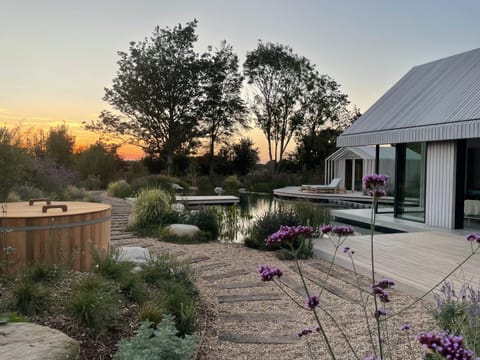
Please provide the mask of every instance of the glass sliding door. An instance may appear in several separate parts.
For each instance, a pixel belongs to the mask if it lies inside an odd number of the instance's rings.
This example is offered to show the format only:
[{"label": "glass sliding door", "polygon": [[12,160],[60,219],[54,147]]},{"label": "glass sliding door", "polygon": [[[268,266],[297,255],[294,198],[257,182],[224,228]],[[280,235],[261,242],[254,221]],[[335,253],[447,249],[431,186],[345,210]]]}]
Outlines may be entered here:
[{"label": "glass sliding door", "polygon": [[405,144],[396,144],[395,196],[394,211],[395,216],[400,218],[422,222],[425,222],[425,192],[426,158],[426,143],[409,143]]}]

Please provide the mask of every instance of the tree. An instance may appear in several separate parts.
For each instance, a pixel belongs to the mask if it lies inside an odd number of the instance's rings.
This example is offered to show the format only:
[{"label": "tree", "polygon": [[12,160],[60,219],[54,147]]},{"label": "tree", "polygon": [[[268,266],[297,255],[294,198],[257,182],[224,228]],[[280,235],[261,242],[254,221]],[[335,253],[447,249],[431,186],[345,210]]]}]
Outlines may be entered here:
[{"label": "tree", "polygon": [[66,168],[70,168],[72,164],[73,149],[75,141],[75,139],[70,133],[68,128],[65,124],[61,124],[54,128],[50,128],[49,133],[46,139],[45,144],[45,157],[51,160],[57,164]]},{"label": "tree", "polygon": [[76,157],[76,161],[77,169],[80,174],[82,180],[86,180],[94,178],[99,180],[99,185],[102,189],[106,188],[108,184],[116,178],[122,165],[122,161],[118,155],[117,152],[119,145],[110,145],[97,141],[96,143],[91,145],[86,149],[78,153]]},{"label": "tree", "polygon": [[201,108],[201,124],[203,132],[208,140],[209,168],[209,176],[213,176],[215,145],[228,137],[232,136],[239,127],[245,128],[247,124],[244,116],[246,111],[244,103],[240,96],[243,78],[238,71],[238,56],[233,53],[232,47],[224,42],[221,47],[213,52],[211,48],[202,56],[203,70],[203,89],[204,93]]},{"label": "tree", "polygon": [[301,97],[306,91],[310,79],[313,73],[313,68],[308,60],[295,54],[291,48],[280,44],[265,43],[259,42],[256,49],[248,53],[244,65],[244,73],[248,79],[248,83],[252,85],[255,93],[252,109],[258,125],[265,134],[267,141],[270,161],[280,162],[292,137],[302,124],[303,118],[301,106]]},{"label": "tree", "polygon": [[234,144],[232,148],[233,152],[233,165],[234,171],[240,175],[245,175],[254,168],[259,160],[259,152],[258,148],[253,148],[254,144],[251,139],[247,138],[242,138],[238,143]]},{"label": "tree", "polygon": [[87,129],[126,138],[130,142],[142,147],[145,152],[153,157],[164,156],[167,160],[169,173],[173,164],[174,153],[188,153],[197,146],[198,126],[197,116],[199,98],[201,94],[199,56],[194,50],[194,43],[198,40],[195,32],[196,20],[183,26],[179,24],[173,28],[161,29],[157,26],[150,38],[140,42],[130,42],[129,53],[119,52],[118,71],[111,88],[106,88],[104,98],[119,114],[103,111],[97,120],[85,125]]},{"label": "tree", "polygon": [[23,183],[26,172],[28,158],[24,149],[20,147],[20,142],[18,138],[18,129],[11,130],[5,127],[0,127],[0,173],[2,174],[0,177],[0,202],[6,201],[9,193],[15,185],[18,185]]}]

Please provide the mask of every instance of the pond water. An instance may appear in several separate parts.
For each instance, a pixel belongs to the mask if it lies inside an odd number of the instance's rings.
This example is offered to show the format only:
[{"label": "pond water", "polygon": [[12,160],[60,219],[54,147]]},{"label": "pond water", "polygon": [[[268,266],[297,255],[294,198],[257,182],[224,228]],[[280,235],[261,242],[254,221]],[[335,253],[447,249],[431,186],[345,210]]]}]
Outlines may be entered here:
[{"label": "pond water", "polygon": [[[297,200],[298,201],[291,201],[279,199],[269,195],[245,194],[240,194],[240,201],[239,205],[218,207],[221,220],[221,234],[222,241],[231,241],[241,243],[248,234],[250,228],[255,220],[267,213],[277,211],[289,211],[293,210],[301,215],[302,218],[307,219],[303,225],[309,225],[314,227],[326,224],[341,224],[330,220],[330,210],[338,207],[333,207],[332,204]],[[364,229],[354,228],[358,233],[367,233],[368,230]]]}]

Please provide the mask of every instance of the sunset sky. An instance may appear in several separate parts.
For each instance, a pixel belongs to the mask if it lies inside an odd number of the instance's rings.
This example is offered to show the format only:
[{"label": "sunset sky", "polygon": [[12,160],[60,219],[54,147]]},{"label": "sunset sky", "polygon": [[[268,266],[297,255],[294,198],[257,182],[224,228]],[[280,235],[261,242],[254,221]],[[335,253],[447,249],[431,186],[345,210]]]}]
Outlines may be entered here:
[{"label": "sunset sky", "polygon": [[[82,0],[0,0],[0,125],[42,128],[46,129],[66,122],[80,145],[95,141],[97,136],[82,129],[81,122],[95,119],[101,110],[109,107],[102,100],[105,87],[109,87],[117,69],[118,51],[126,51],[130,41],[139,41],[150,35],[155,26],[170,27],[197,18],[198,52],[204,52],[208,45],[218,46],[223,39],[231,44],[243,63],[246,52],[256,47],[258,39],[290,45],[295,52],[310,59],[320,73],[329,75],[339,82],[352,103],[359,106],[363,113],[405,73],[413,66],[465,51],[480,47],[480,28],[478,21],[480,1],[472,0],[310,0],[243,0],[239,1],[219,0],[171,0]],[[258,130],[247,133],[261,150],[262,160],[266,160],[266,141]],[[132,148],[126,148],[121,151],[128,158],[139,156]]]}]

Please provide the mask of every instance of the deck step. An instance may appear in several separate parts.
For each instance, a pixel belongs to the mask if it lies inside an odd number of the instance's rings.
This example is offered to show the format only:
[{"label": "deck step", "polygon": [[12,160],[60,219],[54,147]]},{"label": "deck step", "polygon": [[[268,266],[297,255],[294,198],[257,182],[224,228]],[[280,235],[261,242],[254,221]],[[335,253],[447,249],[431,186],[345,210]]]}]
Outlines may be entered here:
[{"label": "deck step", "polygon": [[227,303],[244,302],[259,301],[263,301],[282,300],[282,298],[279,294],[273,293],[275,294],[262,294],[240,295],[224,295],[218,296],[218,302],[221,303]]}]

